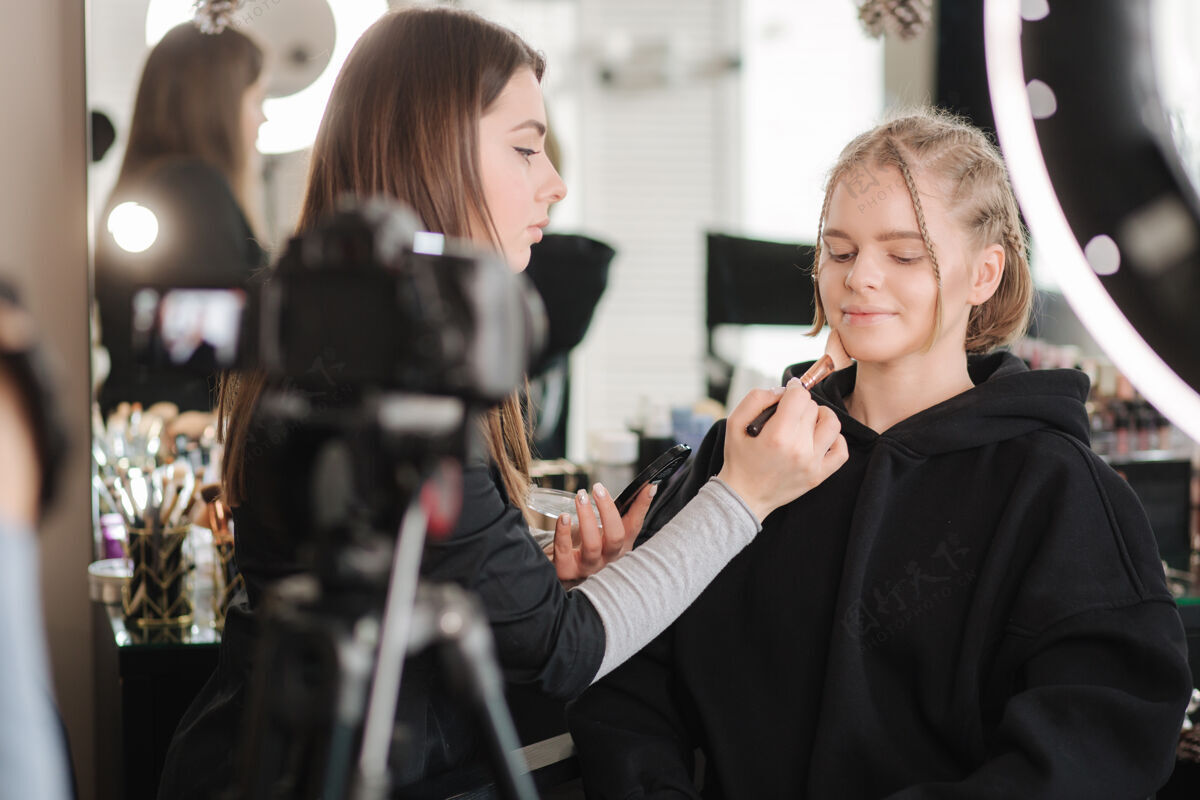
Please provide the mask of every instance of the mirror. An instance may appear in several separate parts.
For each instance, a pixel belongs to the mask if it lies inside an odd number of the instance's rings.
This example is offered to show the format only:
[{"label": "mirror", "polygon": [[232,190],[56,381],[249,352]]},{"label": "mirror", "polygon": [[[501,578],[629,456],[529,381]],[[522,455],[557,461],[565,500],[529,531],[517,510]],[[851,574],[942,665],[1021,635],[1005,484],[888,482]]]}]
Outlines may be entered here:
[{"label": "mirror", "polygon": [[[294,225],[307,165],[307,153],[339,66],[360,33],[387,8],[385,0],[330,3],[323,0],[268,0],[238,3],[231,16],[234,30],[212,37],[193,26],[193,0],[94,0],[89,17],[87,75],[88,101],[93,117],[93,163],[88,174],[93,263],[95,353],[93,371],[99,402],[93,425],[93,457],[98,469],[95,507],[122,513],[94,520],[96,558],[121,555],[119,537],[142,516],[126,509],[146,485],[169,495],[173,480],[159,475],[157,454],[175,451],[189,463],[197,489],[216,480],[219,452],[212,415],[212,374],[223,353],[220,341],[210,335],[228,330],[229,308],[179,304],[170,317],[180,338],[169,355],[182,348],[195,370],[150,368],[147,342],[139,342],[139,331],[153,329],[166,320],[149,286],[239,286],[264,265]],[[147,406],[141,413],[111,415],[124,400]],[[143,118],[132,132],[135,103]],[[107,149],[98,135],[109,132]],[[268,118],[259,126],[259,106]],[[146,473],[146,484],[130,475]]]}]

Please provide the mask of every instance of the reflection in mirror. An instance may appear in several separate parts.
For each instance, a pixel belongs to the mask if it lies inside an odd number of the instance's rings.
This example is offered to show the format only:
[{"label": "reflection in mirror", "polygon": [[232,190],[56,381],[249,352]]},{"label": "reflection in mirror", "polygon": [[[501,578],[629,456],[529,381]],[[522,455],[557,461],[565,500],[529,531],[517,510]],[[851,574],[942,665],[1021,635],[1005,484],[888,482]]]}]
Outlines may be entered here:
[{"label": "reflection in mirror", "polygon": [[94,254],[96,309],[101,341],[110,359],[109,373],[99,393],[100,414],[107,416],[123,400],[144,405],[168,401],[184,411],[207,411],[212,405],[209,381],[202,376],[183,376],[144,365],[134,358],[130,320],[135,293],[144,286],[243,286],[267,259],[256,233],[260,182],[255,142],[262,118],[262,96],[265,79],[263,50],[250,37],[232,28],[209,35],[187,21],[168,30],[151,49],[140,78],[120,166],[111,194],[100,206]]},{"label": "reflection in mirror", "polygon": [[[97,399],[93,422],[98,514],[111,511],[122,525],[96,523],[97,537],[145,519],[147,509],[101,499],[157,494],[128,473],[135,464],[151,480],[160,461],[185,458],[198,485],[214,480],[218,452],[212,414],[216,368],[224,353],[219,341],[211,345],[215,319],[211,312],[163,315],[168,304],[150,300],[171,287],[244,287],[269,260],[269,252],[292,228],[311,141],[341,62],[361,31],[386,9],[386,1],[279,0],[235,4],[228,18],[204,31],[193,23],[193,0],[95,0],[88,33],[88,101],[93,113],[93,164],[88,175],[93,257],[93,383]],[[151,330],[184,335],[171,346],[164,340],[139,348],[135,321]],[[187,348],[187,370],[165,363]],[[96,541],[97,556],[105,554],[105,542]],[[190,341],[197,332],[205,336],[204,344]]]}]

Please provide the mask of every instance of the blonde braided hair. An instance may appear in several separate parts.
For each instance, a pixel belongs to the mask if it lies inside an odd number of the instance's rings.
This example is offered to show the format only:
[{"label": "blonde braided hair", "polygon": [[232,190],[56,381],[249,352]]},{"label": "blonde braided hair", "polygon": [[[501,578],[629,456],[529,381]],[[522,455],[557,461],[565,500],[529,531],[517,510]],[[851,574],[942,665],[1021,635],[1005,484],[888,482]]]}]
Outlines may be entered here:
[{"label": "blonde braided hair", "polygon": [[[824,226],[834,188],[859,166],[894,167],[901,173],[913,204],[923,242],[929,254],[937,286],[935,326],[927,346],[932,346],[940,332],[942,321],[941,271],[934,245],[929,234],[914,175],[916,171],[948,188],[950,214],[964,227],[977,247],[999,244],[1005,251],[1005,264],[1000,284],[991,298],[970,310],[965,345],[966,352],[982,353],[1011,342],[1025,333],[1032,304],[1033,286],[1027,256],[1026,237],[1002,157],[984,133],[958,117],[937,109],[924,109],[892,119],[855,138],[843,150],[828,177],[815,245],[812,278],[817,283],[822,259]],[[812,336],[825,325],[826,317],[817,286]]]}]

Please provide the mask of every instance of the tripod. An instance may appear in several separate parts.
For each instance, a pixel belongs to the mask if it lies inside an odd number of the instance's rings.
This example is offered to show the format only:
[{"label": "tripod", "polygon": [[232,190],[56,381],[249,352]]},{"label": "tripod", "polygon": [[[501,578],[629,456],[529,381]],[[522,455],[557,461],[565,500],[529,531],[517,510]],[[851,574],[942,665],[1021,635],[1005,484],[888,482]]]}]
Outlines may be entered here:
[{"label": "tripod", "polygon": [[[393,750],[396,709],[406,656],[437,645],[482,727],[499,790],[507,800],[537,800],[533,783],[516,751],[520,745],[504,699],[502,678],[495,660],[490,629],[478,604],[458,586],[420,584],[419,567],[430,518],[457,488],[444,467],[440,479],[429,481],[429,459],[407,459],[389,473],[398,507],[405,508],[398,534],[382,535],[351,511],[350,499],[365,493],[337,480],[314,518],[329,523],[315,550],[314,572],[280,580],[263,631],[250,702],[251,716],[239,787],[242,798],[321,798],[325,800],[383,800],[391,788],[389,756]],[[353,450],[343,438],[331,437],[317,448],[314,484],[324,475],[349,473],[345,468]],[[378,415],[389,422],[385,435],[364,440],[384,443],[397,433],[413,431],[399,420],[420,421],[428,435],[429,415]]]}]

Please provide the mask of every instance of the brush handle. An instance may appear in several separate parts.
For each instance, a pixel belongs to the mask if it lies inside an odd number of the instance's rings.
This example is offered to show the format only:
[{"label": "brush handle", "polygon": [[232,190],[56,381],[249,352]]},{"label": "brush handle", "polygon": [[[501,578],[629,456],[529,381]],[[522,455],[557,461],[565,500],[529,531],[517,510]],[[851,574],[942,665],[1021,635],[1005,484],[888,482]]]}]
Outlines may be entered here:
[{"label": "brush handle", "polygon": [[[800,383],[806,390],[810,390],[822,380],[834,371],[833,359],[827,353],[811,366],[800,378]],[[746,426],[746,434],[751,437],[758,437],[766,423],[775,413],[778,407],[778,401],[767,407]]]}]

